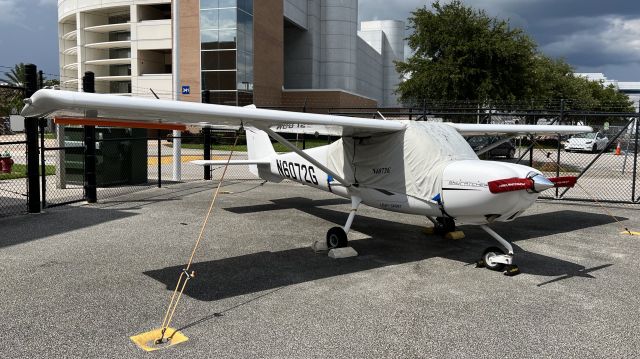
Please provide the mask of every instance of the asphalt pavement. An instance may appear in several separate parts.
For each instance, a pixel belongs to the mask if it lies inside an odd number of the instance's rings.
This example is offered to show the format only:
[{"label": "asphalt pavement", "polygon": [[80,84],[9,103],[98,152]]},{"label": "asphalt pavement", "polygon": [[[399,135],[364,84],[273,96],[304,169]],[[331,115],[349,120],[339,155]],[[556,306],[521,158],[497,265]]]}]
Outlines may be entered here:
[{"label": "asphalt pavement", "polygon": [[172,323],[190,338],[187,342],[149,354],[142,351],[129,340],[129,336],[159,327],[173,287],[197,237],[212,194],[214,183],[197,182],[152,189],[92,204],[53,208],[42,214],[0,218],[0,313],[3,329],[0,342],[1,358],[87,357],[96,358],[146,357],[295,358],[317,357],[564,358],[636,358],[640,350],[640,280],[640,236],[621,235],[622,226],[640,232],[640,217],[637,209],[541,201],[515,222],[494,224],[492,228],[515,244],[516,260],[523,273],[515,278],[473,266],[485,248],[496,243],[478,227],[462,226],[467,238],[455,241],[423,233],[426,219],[363,207],[354,221],[350,244],[359,252],[359,257],[335,260],[308,248],[314,240],[322,240],[330,227],[344,224],[349,210],[348,201],[292,183],[260,185],[257,181],[227,185],[210,220],[195,260],[196,277],[190,282]]}]

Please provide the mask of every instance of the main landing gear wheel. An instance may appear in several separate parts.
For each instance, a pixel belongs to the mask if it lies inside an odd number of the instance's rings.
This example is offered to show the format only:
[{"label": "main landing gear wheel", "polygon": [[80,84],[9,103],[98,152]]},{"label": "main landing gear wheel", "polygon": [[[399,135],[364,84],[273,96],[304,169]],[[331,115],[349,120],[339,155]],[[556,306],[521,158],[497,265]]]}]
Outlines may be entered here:
[{"label": "main landing gear wheel", "polygon": [[449,217],[437,217],[436,220],[435,229],[435,233],[440,234],[445,234],[456,231],[456,228],[454,219]]},{"label": "main landing gear wheel", "polygon": [[501,271],[505,268],[505,264],[492,261],[492,258],[496,256],[505,254],[503,250],[497,247],[490,247],[483,252],[482,258],[482,262],[485,267],[491,270],[497,271]]},{"label": "main landing gear wheel", "polygon": [[327,233],[326,240],[328,249],[347,247],[348,241],[347,235],[342,227],[332,227]]}]

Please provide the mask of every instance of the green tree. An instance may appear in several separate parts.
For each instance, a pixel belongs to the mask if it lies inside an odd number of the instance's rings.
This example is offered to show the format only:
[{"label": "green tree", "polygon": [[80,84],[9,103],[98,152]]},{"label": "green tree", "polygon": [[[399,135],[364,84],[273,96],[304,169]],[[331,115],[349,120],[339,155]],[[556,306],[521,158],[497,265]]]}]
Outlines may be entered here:
[{"label": "green tree", "polygon": [[47,87],[58,86],[60,85],[60,81],[56,79],[45,79],[43,83],[44,86]]},{"label": "green tree", "polygon": [[[0,116],[7,116],[18,112],[22,107],[22,103],[24,95],[22,91],[13,89],[2,88],[0,92]],[[5,82],[12,86],[22,87],[25,82],[25,77],[24,64],[20,63],[14,66],[10,71],[4,73],[4,78],[0,80],[0,82]]]},{"label": "green tree", "polygon": [[620,92],[612,85],[605,86],[602,82],[589,80],[585,78],[574,75],[574,69],[562,59],[552,59],[538,54],[535,61],[531,93],[531,97],[541,100],[550,100],[567,99],[567,109],[580,110],[634,112],[633,104],[627,96]]},{"label": "green tree", "polygon": [[25,63],[19,63],[14,66],[14,68],[9,71],[4,73],[5,77],[4,79],[0,80],[1,81],[8,83],[13,86],[22,87],[25,82]]},{"label": "green tree", "polygon": [[534,61],[535,43],[520,29],[512,29],[507,22],[490,17],[483,11],[464,6],[460,1],[456,0],[444,5],[434,2],[432,12],[425,7],[415,10],[409,20],[413,32],[407,40],[414,53],[406,62],[397,62],[397,70],[408,79],[400,84],[398,90],[402,101],[427,98],[431,99],[462,100],[511,100],[525,96],[530,86],[522,86],[529,81]]},{"label": "green tree", "polygon": [[455,0],[443,5],[436,1],[430,10],[425,6],[414,11],[409,19],[409,27],[413,30],[407,41],[414,53],[406,62],[397,62],[396,67],[406,80],[400,83],[397,90],[402,102],[409,103],[425,99],[436,100],[469,100],[484,103],[489,101],[548,100],[572,99],[570,108],[577,109],[602,110],[616,108],[619,112],[632,110],[631,103],[626,95],[618,92],[612,87],[605,88],[602,83],[574,76],[574,69],[562,59],[552,59],[539,52],[535,43],[522,29],[510,27],[507,21],[489,17],[483,10],[476,10],[463,4],[460,0]]}]

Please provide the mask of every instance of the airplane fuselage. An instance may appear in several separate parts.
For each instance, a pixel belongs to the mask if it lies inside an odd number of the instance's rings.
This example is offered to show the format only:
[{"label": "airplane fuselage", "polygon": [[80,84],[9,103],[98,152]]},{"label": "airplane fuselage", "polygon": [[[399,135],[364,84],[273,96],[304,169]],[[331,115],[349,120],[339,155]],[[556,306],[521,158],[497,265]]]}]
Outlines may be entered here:
[{"label": "airplane fuselage", "polygon": [[[513,220],[533,204],[539,194],[526,190],[494,194],[489,191],[487,183],[493,180],[508,178],[524,177],[539,172],[531,167],[507,163],[479,160],[459,160],[450,161],[439,174],[440,182],[440,198],[422,198],[410,195],[382,185],[355,183],[350,186],[345,186],[334,179],[328,174],[296,153],[292,152],[278,155],[270,159],[269,165],[258,165],[259,177],[269,181],[276,182],[288,180],[335,194],[345,198],[360,197],[363,203],[376,208],[402,213],[439,217],[445,215],[454,217],[458,223],[475,224],[484,224],[496,221],[508,221]],[[331,149],[329,144],[304,151],[325,166],[329,166],[328,160]],[[368,169],[371,175],[383,177],[396,172],[398,168],[382,166]]]}]

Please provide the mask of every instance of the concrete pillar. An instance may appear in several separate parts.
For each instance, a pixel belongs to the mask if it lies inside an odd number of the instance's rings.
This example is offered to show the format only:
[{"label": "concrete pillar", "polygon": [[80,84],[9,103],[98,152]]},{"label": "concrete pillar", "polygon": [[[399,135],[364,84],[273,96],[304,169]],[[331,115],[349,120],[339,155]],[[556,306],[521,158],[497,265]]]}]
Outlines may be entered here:
[{"label": "concrete pillar", "polygon": [[321,33],[323,37],[322,45],[321,68],[322,88],[329,89],[343,89],[347,91],[356,91],[357,33],[358,0],[322,0],[321,5]]}]

